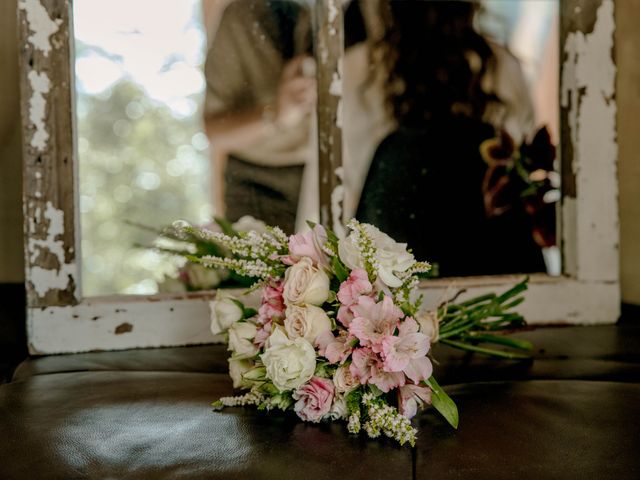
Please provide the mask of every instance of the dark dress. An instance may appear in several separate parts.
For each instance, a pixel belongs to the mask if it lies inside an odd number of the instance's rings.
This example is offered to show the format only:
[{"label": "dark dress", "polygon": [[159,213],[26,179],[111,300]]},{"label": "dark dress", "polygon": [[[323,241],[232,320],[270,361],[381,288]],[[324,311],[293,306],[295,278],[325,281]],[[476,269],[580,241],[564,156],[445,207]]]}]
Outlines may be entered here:
[{"label": "dark dress", "polygon": [[482,141],[495,136],[494,127],[465,117],[455,117],[444,121],[439,121],[420,129],[402,127],[385,138],[376,151],[366,180],[356,216],[360,221],[372,223],[398,241],[407,242],[417,258],[438,264],[439,276],[456,276],[544,272],[545,267],[541,249],[534,241],[531,232],[531,220],[520,205],[496,218],[487,218],[483,207],[482,182],[487,167],[480,154],[479,147]]}]

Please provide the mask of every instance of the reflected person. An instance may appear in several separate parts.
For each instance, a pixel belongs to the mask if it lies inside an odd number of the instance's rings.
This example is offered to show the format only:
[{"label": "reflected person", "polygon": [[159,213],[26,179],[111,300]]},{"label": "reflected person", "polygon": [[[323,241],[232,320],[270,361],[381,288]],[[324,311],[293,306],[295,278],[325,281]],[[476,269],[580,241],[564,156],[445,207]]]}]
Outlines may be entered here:
[{"label": "reflected person", "polygon": [[485,213],[482,187],[487,165],[481,157],[479,147],[483,141],[496,136],[496,129],[507,129],[519,141],[533,130],[533,111],[522,72],[516,59],[504,48],[490,42],[473,28],[476,2],[383,1],[380,9],[384,34],[373,48],[372,57],[381,71],[383,96],[394,125],[393,131],[379,144],[372,160],[361,196],[356,216],[359,220],[375,224],[393,237],[413,246],[415,255],[438,264],[440,276],[477,275],[508,273],[543,272],[545,267],[541,249],[533,240],[531,220],[523,208],[516,206],[503,215],[491,217]]},{"label": "reflected person", "polygon": [[234,0],[225,8],[207,54],[205,67],[206,93],[204,110],[205,128],[214,152],[216,211],[234,222],[244,215],[251,215],[269,224],[277,225],[290,234],[294,228],[303,169],[310,155],[310,119],[315,103],[316,90],[309,55],[311,49],[309,11],[302,4],[292,0]]}]

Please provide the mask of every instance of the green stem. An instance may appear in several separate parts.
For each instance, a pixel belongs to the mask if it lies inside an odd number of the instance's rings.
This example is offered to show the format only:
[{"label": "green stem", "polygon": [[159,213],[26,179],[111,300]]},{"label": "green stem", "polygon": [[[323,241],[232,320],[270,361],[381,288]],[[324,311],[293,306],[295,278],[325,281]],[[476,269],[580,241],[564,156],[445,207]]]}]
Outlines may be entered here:
[{"label": "green stem", "polygon": [[444,339],[441,339],[440,342],[447,345],[457,348],[486,355],[491,356],[510,359],[529,359],[530,356],[523,354],[503,351],[471,345],[463,342]]}]

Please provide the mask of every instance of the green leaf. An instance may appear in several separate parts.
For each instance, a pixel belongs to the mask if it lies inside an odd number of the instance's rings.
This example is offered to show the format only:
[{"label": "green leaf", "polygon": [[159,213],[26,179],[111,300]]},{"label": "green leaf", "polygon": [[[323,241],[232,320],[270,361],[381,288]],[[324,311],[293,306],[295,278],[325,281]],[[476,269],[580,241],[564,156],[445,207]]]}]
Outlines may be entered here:
[{"label": "green leaf", "polygon": [[342,282],[347,279],[349,275],[349,271],[339,258],[335,255],[332,259],[332,267],[335,274],[339,281]]},{"label": "green leaf", "polygon": [[246,319],[252,318],[258,314],[258,312],[256,309],[252,308],[243,308],[243,318]]},{"label": "green leaf", "polygon": [[260,384],[257,388],[257,390],[268,395],[273,396],[274,396],[280,393],[280,392],[277,387],[270,382],[266,382],[262,384]]},{"label": "green leaf", "polygon": [[219,400],[217,400],[211,404],[213,408],[215,411],[219,411],[223,409],[224,407],[223,403]]},{"label": "green leaf", "polygon": [[347,406],[347,410],[349,414],[351,414],[357,411],[360,411],[361,400],[363,393],[362,388],[358,388],[353,390],[347,394],[345,399]]},{"label": "green leaf", "polygon": [[500,295],[497,299],[498,303],[503,303],[507,300],[516,296],[528,289],[528,285],[529,277],[527,276],[519,283],[507,291]]},{"label": "green leaf", "polygon": [[238,236],[238,232],[233,228],[231,222],[221,217],[214,217],[214,221],[219,225],[223,233],[229,236],[233,236],[234,237]]},{"label": "green leaf", "polygon": [[453,428],[457,429],[459,422],[458,410],[456,404],[440,386],[432,375],[425,383],[432,390],[431,401],[432,406],[442,415]]},{"label": "green leaf", "polygon": [[246,372],[242,376],[242,378],[248,381],[264,381],[266,378],[266,368],[262,366],[258,366]]},{"label": "green leaf", "polygon": [[369,384],[369,388],[372,394],[376,397],[377,397],[381,396],[384,392],[374,384]]}]

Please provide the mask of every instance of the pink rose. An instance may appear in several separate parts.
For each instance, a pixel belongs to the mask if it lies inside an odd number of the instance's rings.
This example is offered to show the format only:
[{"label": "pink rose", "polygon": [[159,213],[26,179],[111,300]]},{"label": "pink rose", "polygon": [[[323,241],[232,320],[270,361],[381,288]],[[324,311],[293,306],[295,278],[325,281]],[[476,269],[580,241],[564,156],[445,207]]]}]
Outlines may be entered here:
[{"label": "pink rose", "polygon": [[400,387],[398,391],[398,404],[400,413],[409,419],[413,418],[417,413],[418,407],[421,407],[425,404],[431,403],[431,391],[429,388],[411,384],[407,384]]},{"label": "pink rose", "polygon": [[301,258],[306,257],[311,258],[315,266],[329,268],[329,261],[327,255],[322,249],[327,240],[327,235],[323,226],[318,224],[313,229],[306,232],[293,235],[289,239],[289,255],[282,260],[287,264],[292,265],[298,262]]},{"label": "pink rose", "polygon": [[338,300],[345,306],[350,306],[358,302],[360,296],[370,294],[373,288],[364,269],[356,268],[351,273],[347,279],[340,286],[337,296]]},{"label": "pink rose", "polygon": [[328,379],[317,377],[312,377],[308,382],[300,387],[294,392],[293,397],[296,401],[294,409],[297,414],[302,420],[312,422],[318,422],[326,415],[330,412],[334,395],[334,386],[332,381]]}]

